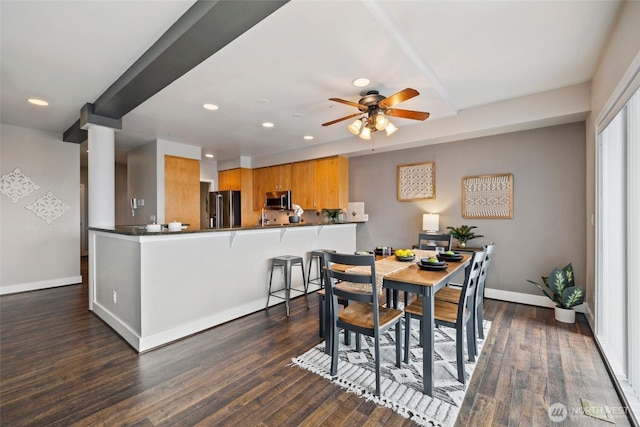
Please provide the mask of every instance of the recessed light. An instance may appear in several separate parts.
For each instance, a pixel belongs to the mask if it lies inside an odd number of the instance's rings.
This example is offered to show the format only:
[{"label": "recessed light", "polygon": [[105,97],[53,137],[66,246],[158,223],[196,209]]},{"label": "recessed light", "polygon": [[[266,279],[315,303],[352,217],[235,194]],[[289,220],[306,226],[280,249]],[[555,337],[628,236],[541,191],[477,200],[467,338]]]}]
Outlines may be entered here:
[{"label": "recessed light", "polygon": [[209,110],[218,110],[219,107],[217,105],[208,103],[204,103],[206,104],[203,104],[203,108]]},{"label": "recessed light", "polygon": [[314,137],[310,135],[308,135],[304,136],[304,139],[307,140],[313,140],[314,138]]},{"label": "recessed light", "polygon": [[214,155],[209,153],[208,153],[204,155],[206,156],[204,157],[210,158],[214,158]]},{"label": "recessed light", "polygon": [[274,127],[274,124],[270,122],[266,122],[262,123],[262,126],[267,128],[271,128]]},{"label": "recessed light", "polygon": [[30,103],[34,105],[41,106],[47,106],[50,104],[46,101],[41,99],[35,98],[29,98],[26,100]]},{"label": "recessed light", "polygon": [[358,78],[353,81],[353,85],[357,87],[364,87],[370,84],[370,80],[366,78]]}]

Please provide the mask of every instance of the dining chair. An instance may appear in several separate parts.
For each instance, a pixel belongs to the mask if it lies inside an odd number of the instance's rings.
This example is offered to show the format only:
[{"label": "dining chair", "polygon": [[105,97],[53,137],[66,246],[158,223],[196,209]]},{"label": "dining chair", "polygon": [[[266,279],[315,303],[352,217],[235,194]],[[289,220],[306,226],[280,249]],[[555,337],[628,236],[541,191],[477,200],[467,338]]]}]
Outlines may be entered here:
[{"label": "dining chair", "polygon": [[[490,265],[495,245],[493,243],[484,246],[485,256],[481,263],[481,270],[479,278],[475,297],[474,306],[475,313],[474,324],[475,343],[474,347],[476,356],[478,354],[477,347],[477,339],[485,339],[483,325],[483,306],[485,282],[488,269]],[[448,286],[439,290],[435,295],[435,299],[452,303],[458,303],[460,296],[461,288],[457,286]]]},{"label": "dining chair", "polygon": [[[438,247],[444,247],[444,251],[449,251],[452,247],[452,235],[448,234],[439,234],[423,233],[419,233],[418,245],[418,249],[425,250],[434,250]],[[438,242],[443,243],[438,245]]]},{"label": "dining chair", "polygon": [[[461,289],[459,301],[455,304],[440,300],[434,300],[434,319],[436,326],[448,326],[456,329],[456,353],[458,381],[466,385],[464,354],[464,334],[466,330],[467,349],[469,361],[475,362],[475,354],[474,311],[474,298],[481,270],[481,261],[485,255],[485,251],[477,251],[473,256],[465,274],[465,279]],[[409,362],[411,326],[411,318],[417,318],[421,320],[423,316],[422,303],[422,297],[419,297],[405,308],[405,348],[404,359],[405,363]]]},{"label": "dining chair", "polygon": [[[328,309],[330,318],[329,329],[329,334],[331,341],[331,376],[337,376],[338,358],[339,329],[344,329],[345,335],[352,331],[356,333],[356,351],[360,350],[360,334],[373,337],[376,375],[376,386],[375,395],[380,397],[380,367],[381,361],[380,336],[391,328],[395,326],[396,366],[401,367],[401,321],[403,314],[401,310],[380,306],[376,279],[375,260],[374,255],[358,255],[334,253],[325,253],[325,289],[329,300]],[[342,310],[338,310],[338,299],[348,300],[349,304]],[[351,267],[338,270],[331,268],[332,264],[338,264]],[[362,271],[350,271],[354,267],[365,267],[366,272]],[[344,283],[337,287],[338,280]],[[353,286],[345,286],[345,282]]]}]

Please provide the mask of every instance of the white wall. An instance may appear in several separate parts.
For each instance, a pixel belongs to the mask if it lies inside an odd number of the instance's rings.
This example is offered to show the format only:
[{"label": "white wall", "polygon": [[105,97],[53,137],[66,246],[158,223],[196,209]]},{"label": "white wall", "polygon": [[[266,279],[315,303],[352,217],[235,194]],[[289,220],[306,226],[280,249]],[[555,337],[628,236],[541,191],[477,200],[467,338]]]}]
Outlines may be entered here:
[{"label": "white wall", "polygon": [[[10,293],[78,283],[82,280],[80,273],[80,166],[79,145],[63,142],[61,135],[1,124],[0,129],[0,174],[5,176],[17,168],[40,188],[14,202],[5,195],[0,195],[0,294]],[[49,192],[69,207],[61,216],[48,224],[26,208]]]},{"label": "white wall", "polygon": [[[421,229],[423,212],[440,213],[440,230],[447,231],[446,226],[475,225],[484,238],[472,240],[468,246],[480,246],[493,241],[496,245],[494,259],[485,285],[490,289],[528,294],[541,295],[526,279],[538,280],[556,267],[572,262],[576,271],[576,280],[583,283],[585,279],[585,190],[584,179],[585,173],[584,122],[517,132],[360,157],[350,158],[350,201],[365,201],[365,210],[369,216],[369,222],[358,228],[357,245],[359,250],[371,250],[376,246],[385,245],[403,249],[417,243],[417,236]],[[461,212],[461,189],[463,176],[514,173],[514,219],[463,219]],[[434,161],[436,173],[436,200],[409,202],[397,202],[397,165]]]}]

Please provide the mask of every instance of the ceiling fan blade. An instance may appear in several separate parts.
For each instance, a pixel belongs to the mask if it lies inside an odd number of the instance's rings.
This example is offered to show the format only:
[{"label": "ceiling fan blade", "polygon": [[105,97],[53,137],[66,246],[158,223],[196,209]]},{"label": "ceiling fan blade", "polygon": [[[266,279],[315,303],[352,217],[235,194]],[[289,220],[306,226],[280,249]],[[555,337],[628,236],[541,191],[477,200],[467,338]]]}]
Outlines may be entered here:
[{"label": "ceiling fan blade", "polygon": [[404,118],[423,121],[427,119],[430,115],[430,113],[417,111],[398,109],[387,109],[384,113],[385,115],[395,117]]},{"label": "ceiling fan blade", "polygon": [[416,90],[411,88],[407,88],[390,96],[386,98],[379,102],[379,106],[382,108],[388,108],[405,101],[419,95],[419,92]]},{"label": "ceiling fan blade", "polygon": [[322,124],[322,126],[328,126],[354,117],[359,116],[362,114],[360,113],[354,113],[356,114],[349,115],[332,121],[325,123]]},{"label": "ceiling fan blade", "polygon": [[365,105],[364,105],[349,101],[338,98],[330,98],[329,100],[336,102],[342,103],[347,105],[355,107],[361,110],[361,111],[365,111],[369,108]]}]

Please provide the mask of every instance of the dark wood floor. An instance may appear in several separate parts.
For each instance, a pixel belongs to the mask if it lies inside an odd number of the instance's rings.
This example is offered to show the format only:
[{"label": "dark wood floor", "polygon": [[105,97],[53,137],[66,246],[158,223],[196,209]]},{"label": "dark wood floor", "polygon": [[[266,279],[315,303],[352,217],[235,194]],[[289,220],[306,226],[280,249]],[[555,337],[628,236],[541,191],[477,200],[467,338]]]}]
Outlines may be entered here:
[{"label": "dark wood floor", "polygon": [[[406,426],[414,424],[390,410],[365,401],[314,374],[290,365],[291,358],[301,354],[320,341],[317,335],[317,299],[311,296],[311,310],[306,310],[303,297],[292,302],[292,316],[286,319],[282,305],[250,315],[139,356],[102,321],[87,310],[87,279],[84,284],[0,297],[0,421],[3,426],[70,426],[105,425],[168,426],[217,425],[292,426],[301,425]],[[457,421],[459,426],[476,425],[552,425],[546,410],[553,402],[562,402],[570,408],[580,408],[580,397],[618,408],[620,404],[597,351],[589,328],[582,314],[575,325],[556,324],[550,309],[486,300],[485,315],[493,324]],[[562,425],[612,425],[577,413],[570,415]],[[630,425],[622,414],[614,418],[617,425]]]}]

